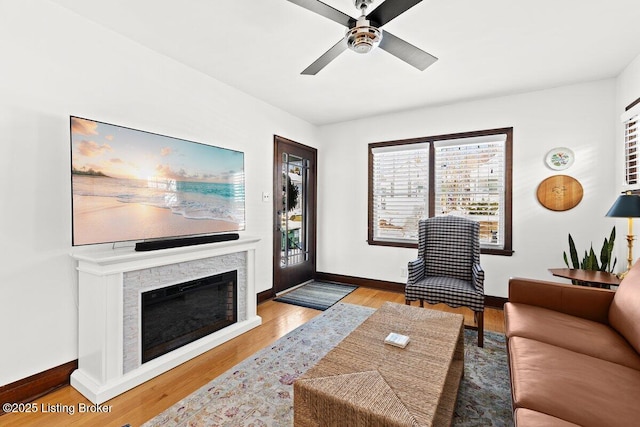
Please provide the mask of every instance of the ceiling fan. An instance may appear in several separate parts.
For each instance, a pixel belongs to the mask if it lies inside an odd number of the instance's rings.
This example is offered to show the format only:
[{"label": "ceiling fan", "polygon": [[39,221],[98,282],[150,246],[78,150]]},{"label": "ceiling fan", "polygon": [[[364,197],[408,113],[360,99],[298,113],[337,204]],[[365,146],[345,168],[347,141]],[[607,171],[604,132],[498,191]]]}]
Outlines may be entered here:
[{"label": "ceiling fan", "polygon": [[346,35],[331,48],[302,72],[303,75],[315,75],[347,48],[359,53],[367,53],[377,46],[407,63],[422,71],[435,62],[437,58],[386,31],[379,29],[390,21],[422,1],[423,0],[387,0],[366,16],[366,9],[374,0],[354,0],[355,7],[361,11],[361,16],[356,19],[318,0],[287,0],[293,3],[323,16],[347,27]]}]

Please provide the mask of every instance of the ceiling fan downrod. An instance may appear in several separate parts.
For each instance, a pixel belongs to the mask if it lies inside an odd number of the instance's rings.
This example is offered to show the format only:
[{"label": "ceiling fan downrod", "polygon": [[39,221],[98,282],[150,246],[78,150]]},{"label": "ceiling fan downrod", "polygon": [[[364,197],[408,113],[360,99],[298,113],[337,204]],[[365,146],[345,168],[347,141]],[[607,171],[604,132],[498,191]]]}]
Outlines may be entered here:
[{"label": "ceiling fan downrod", "polygon": [[354,4],[357,9],[361,10],[361,13],[363,16],[366,15],[366,10],[369,5],[373,3],[373,0],[354,0]]}]

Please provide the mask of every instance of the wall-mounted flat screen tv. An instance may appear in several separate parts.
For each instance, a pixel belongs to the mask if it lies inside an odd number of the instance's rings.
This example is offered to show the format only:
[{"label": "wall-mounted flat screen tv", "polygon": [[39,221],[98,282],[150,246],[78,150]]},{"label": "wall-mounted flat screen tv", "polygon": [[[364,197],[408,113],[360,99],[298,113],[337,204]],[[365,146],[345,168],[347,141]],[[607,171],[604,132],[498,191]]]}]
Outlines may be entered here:
[{"label": "wall-mounted flat screen tv", "polygon": [[231,232],[245,230],[244,154],[238,151],[180,139],[78,117],[70,116],[71,138],[72,222],[74,246],[91,244],[160,239]]}]

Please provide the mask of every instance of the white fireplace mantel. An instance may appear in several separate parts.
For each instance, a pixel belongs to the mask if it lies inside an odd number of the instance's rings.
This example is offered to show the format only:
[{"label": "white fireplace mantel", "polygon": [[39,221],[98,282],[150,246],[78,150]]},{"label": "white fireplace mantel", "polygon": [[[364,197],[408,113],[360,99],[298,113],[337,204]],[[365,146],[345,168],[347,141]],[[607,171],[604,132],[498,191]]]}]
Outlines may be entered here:
[{"label": "white fireplace mantel", "polygon": [[[255,251],[259,238],[243,236],[238,240],[136,253],[133,248],[105,249],[79,248],[70,255],[77,260],[79,284],[79,321],[78,368],[71,376],[71,385],[79,391],[93,403],[100,404],[261,324],[261,319],[258,315],[255,288]],[[242,280],[238,280],[238,322],[147,362],[125,369],[125,353],[131,340],[124,317],[132,314],[125,312],[125,282],[135,280],[136,275],[149,275],[162,282],[152,287],[173,285],[177,274],[184,281],[200,278],[200,274],[216,274],[235,267],[241,272]],[[238,254],[238,261],[228,257],[233,254]],[[173,273],[165,277],[167,269]],[[234,266],[230,264],[234,262],[242,265]]]}]

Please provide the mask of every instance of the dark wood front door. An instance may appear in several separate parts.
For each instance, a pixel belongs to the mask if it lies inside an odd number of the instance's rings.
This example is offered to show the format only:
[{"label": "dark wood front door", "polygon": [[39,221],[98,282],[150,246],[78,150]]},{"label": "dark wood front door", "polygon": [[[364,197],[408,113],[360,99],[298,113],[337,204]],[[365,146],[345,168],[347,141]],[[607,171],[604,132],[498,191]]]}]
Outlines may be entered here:
[{"label": "dark wood front door", "polygon": [[317,151],[318,150],[275,135],[274,142],[274,234],[273,238],[274,266],[274,292],[277,293],[313,279],[316,271],[316,171]]}]

